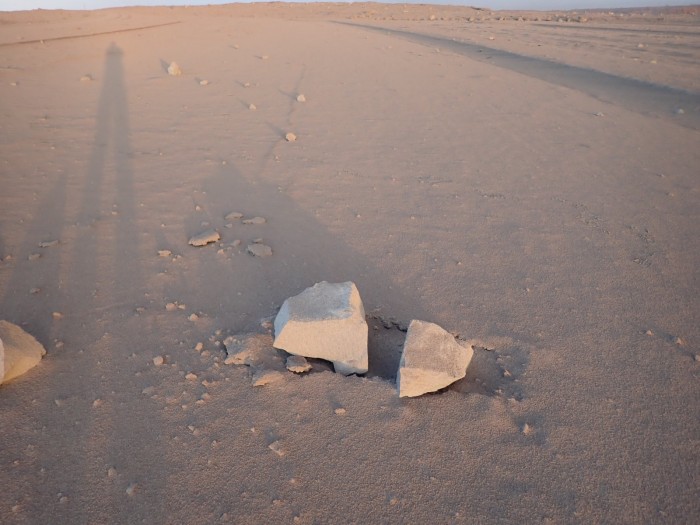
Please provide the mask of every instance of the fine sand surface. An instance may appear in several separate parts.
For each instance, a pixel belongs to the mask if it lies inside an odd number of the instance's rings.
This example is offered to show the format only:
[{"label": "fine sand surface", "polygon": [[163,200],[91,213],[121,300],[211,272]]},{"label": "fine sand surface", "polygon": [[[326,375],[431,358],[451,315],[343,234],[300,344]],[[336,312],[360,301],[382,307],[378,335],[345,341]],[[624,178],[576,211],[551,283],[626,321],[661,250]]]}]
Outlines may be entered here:
[{"label": "fine sand surface", "polygon": [[[507,14],[464,8],[363,4],[269,4],[191,8],[137,8],[82,12],[52,11],[0,13],[0,318],[19,324],[44,344],[48,353],[36,368],[0,388],[0,524],[406,523],[698,523],[700,497],[700,24],[692,9],[647,13]],[[267,322],[286,298],[321,280],[356,282],[370,319],[370,370],[366,378],[340,376],[316,362],[314,372],[253,388],[248,368],[224,364],[223,340],[230,335],[270,330]],[[400,400],[393,384],[404,327],[412,318],[435,322],[476,346],[466,378],[438,394]],[[213,228],[221,240],[199,248],[188,239]],[[257,238],[272,249],[272,256],[254,257],[245,248]],[[267,220],[259,225],[223,218],[232,211]],[[166,73],[173,60],[183,71],[178,77]]]}]

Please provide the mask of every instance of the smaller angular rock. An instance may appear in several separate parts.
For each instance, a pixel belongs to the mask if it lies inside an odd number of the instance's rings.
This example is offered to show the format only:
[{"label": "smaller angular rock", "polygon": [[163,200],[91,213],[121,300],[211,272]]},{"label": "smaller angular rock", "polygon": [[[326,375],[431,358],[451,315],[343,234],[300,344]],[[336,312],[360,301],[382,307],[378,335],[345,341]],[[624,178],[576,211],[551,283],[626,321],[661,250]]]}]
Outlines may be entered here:
[{"label": "smaller angular rock", "polygon": [[39,363],[46,352],[43,346],[32,336],[15,324],[5,321],[0,321],[0,385],[25,373]]},{"label": "smaller angular rock", "polygon": [[171,62],[168,67],[167,70],[168,74],[172,76],[178,76],[182,74],[182,70],[176,62]]},{"label": "smaller angular rock", "polygon": [[256,257],[267,257],[272,255],[272,249],[268,246],[264,244],[258,243],[254,243],[247,246],[247,252],[252,255]]},{"label": "smaller angular rock", "polygon": [[218,232],[212,229],[210,229],[198,234],[194,236],[189,239],[189,244],[195,246],[204,246],[209,243],[215,242],[219,240],[220,236]]},{"label": "smaller angular rock", "polygon": [[409,326],[400,362],[397,378],[397,386],[400,397],[414,397],[443,388],[464,377],[468,366],[473,356],[473,348],[460,345],[451,334],[435,324],[417,320],[412,320]]},{"label": "smaller angular rock", "polygon": [[285,363],[287,370],[299,374],[304,373],[308,371],[312,368],[311,364],[307,361],[305,357],[298,355],[291,355],[286,359],[286,363]]},{"label": "smaller angular rock", "polygon": [[242,223],[246,225],[259,225],[264,224],[266,223],[266,219],[262,217],[257,216],[252,218],[243,220]]},{"label": "smaller angular rock", "polygon": [[344,375],[361,374],[368,372],[368,331],[363,304],[355,284],[351,282],[339,283],[330,283],[323,281],[286,300],[274,321],[275,335],[274,346],[292,354],[323,359],[333,362],[335,371]]},{"label": "smaller angular rock", "polygon": [[239,212],[233,211],[224,216],[225,220],[230,221],[238,219],[241,219],[243,216],[243,214]]}]

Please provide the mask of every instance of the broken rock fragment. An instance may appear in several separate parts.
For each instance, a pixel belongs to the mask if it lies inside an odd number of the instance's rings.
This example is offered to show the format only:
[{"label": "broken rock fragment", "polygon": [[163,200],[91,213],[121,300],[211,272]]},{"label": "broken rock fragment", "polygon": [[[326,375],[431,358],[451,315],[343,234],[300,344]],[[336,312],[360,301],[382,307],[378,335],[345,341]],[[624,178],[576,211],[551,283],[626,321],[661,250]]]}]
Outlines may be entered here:
[{"label": "broken rock fragment", "polygon": [[216,242],[220,239],[220,235],[216,230],[210,229],[198,234],[194,236],[189,239],[189,244],[195,246],[204,246],[209,243]]},{"label": "broken rock fragment", "polygon": [[323,281],[286,300],[275,319],[274,323],[275,335],[274,346],[295,355],[324,359],[333,362],[335,371],[344,375],[366,373],[368,369],[368,331],[363,304],[355,284],[351,282],[339,283],[330,283]]},{"label": "broken rock fragment", "polygon": [[40,362],[42,357],[46,352],[42,345],[32,336],[15,324],[5,321],[0,321],[0,384],[8,381],[23,374],[35,366]]},{"label": "broken rock fragment", "polygon": [[473,356],[473,350],[471,346],[466,347],[459,344],[452,335],[436,324],[417,320],[412,320],[409,326],[399,366],[397,377],[397,385],[400,397],[414,397],[443,388],[462,378],[466,375],[466,370]]},{"label": "broken rock fragment", "polygon": [[290,355],[286,360],[285,364],[287,369],[288,370],[294,373],[300,374],[308,371],[312,368],[311,364],[307,361],[305,357],[298,355]]}]

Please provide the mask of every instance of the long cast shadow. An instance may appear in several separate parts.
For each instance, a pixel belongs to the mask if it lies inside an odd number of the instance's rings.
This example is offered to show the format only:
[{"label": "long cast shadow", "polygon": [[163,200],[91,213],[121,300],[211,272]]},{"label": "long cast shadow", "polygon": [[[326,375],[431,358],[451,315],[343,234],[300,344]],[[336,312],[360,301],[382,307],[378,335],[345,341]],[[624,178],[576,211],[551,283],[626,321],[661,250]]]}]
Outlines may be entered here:
[{"label": "long cast shadow", "polygon": [[340,24],[383,33],[388,36],[401,38],[424,45],[436,46],[463,55],[480,62],[487,63],[553,84],[580,91],[604,102],[611,103],[641,114],[672,118],[674,122],[691,129],[700,130],[700,94],[580,67],[563,64],[536,57],[532,57],[470,43],[460,42],[447,38],[408,31],[347,22],[334,22]]}]

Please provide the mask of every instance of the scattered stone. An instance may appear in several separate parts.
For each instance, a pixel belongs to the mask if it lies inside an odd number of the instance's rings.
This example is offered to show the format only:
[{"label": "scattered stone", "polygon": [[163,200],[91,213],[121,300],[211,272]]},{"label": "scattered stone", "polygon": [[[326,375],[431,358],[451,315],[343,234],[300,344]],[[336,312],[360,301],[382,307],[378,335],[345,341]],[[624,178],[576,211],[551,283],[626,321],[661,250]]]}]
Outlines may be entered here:
[{"label": "scattered stone", "polygon": [[272,383],[276,382],[282,379],[283,375],[279,371],[271,370],[258,370],[254,372],[252,379],[252,384],[254,387],[265,386]]},{"label": "scattered stone", "polygon": [[678,115],[682,115],[686,113],[685,112],[683,108],[679,108],[674,112]]},{"label": "scattered stone", "polygon": [[345,415],[346,413],[346,409],[341,407],[342,408],[336,408],[334,411],[335,414],[338,415]]},{"label": "scattered stone", "polygon": [[15,324],[5,321],[0,321],[0,384],[11,380],[25,373],[39,363],[46,352],[43,346],[31,335]]},{"label": "scattered stone", "polygon": [[296,98],[297,101],[301,103],[306,102],[306,98],[304,94],[299,94]]},{"label": "scattered stone", "polygon": [[473,356],[473,350],[471,346],[465,347],[459,344],[452,335],[434,323],[412,320],[409,326],[400,361],[397,377],[397,385],[400,397],[414,397],[443,388],[462,378],[466,375],[466,370]]},{"label": "scattered stone", "polygon": [[136,490],[138,485],[134,483],[131,483],[126,489],[126,491],[125,491],[128,496],[133,496]]},{"label": "scattered stone", "polygon": [[107,472],[108,479],[109,478],[113,478],[117,476],[117,471],[114,467],[110,467]]},{"label": "scattered stone", "polygon": [[286,141],[291,142],[295,142],[297,138],[295,134],[291,132],[288,132],[285,136]]},{"label": "scattered stone", "polygon": [[534,431],[532,427],[527,423],[525,423],[521,428],[521,432],[526,435],[529,435],[533,433]]},{"label": "scattered stone", "polygon": [[242,241],[239,239],[235,239],[231,244],[232,247],[237,247],[241,245]]},{"label": "scattered stone", "polygon": [[164,360],[163,356],[157,356],[152,359],[154,366],[160,366],[164,364]]},{"label": "scattered stone", "polygon": [[230,221],[241,219],[243,216],[243,214],[239,212],[234,211],[227,214],[224,218],[225,220]]},{"label": "scattered stone", "polygon": [[202,351],[203,347],[203,343],[199,342],[195,345],[195,351],[200,352]]},{"label": "scattered stone", "polygon": [[95,399],[92,404],[93,408],[99,408],[103,403],[102,399],[98,399]]},{"label": "scattered stone", "polygon": [[282,447],[279,441],[276,441],[272,443],[267,447],[280,457],[285,455],[286,453]]},{"label": "scattered stone", "polygon": [[44,241],[40,242],[38,246],[42,248],[46,248],[54,246],[58,244],[60,242],[57,240],[54,240],[50,241]]},{"label": "scattered stone", "polygon": [[697,362],[700,362],[700,354],[695,354],[694,356],[694,360]]},{"label": "scattered stone", "polygon": [[351,282],[339,283],[330,283],[323,281],[286,300],[275,319],[275,335],[274,346],[284,350],[291,354],[324,359],[333,362],[336,372],[346,375],[355,373],[362,374],[368,372],[368,331],[363,304],[355,284]]},{"label": "scattered stone", "polygon": [[310,363],[306,359],[306,358],[300,355],[290,355],[286,360],[285,364],[287,369],[292,372],[300,374],[309,371],[312,367]]},{"label": "scattered stone", "polygon": [[654,333],[651,329],[647,329],[649,330],[646,330],[645,334],[648,336],[653,336],[654,334]]},{"label": "scattered stone", "polygon": [[41,291],[40,288],[34,287],[29,290],[29,293],[32,294],[32,295],[37,294]]},{"label": "scattered stone", "polygon": [[80,79],[81,82],[91,82],[93,79],[93,77],[89,74],[85,75],[83,75]]},{"label": "scattered stone", "polygon": [[256,105],[252,103],[250,103],[249,106],[249,110],[254,111],[257,109]]},{"label": "scattered stone", "polygon": [[172,252],[169,250],[158,250],[158,255],[161,257],[168,257],[172,256]]},{"label": "scattered stone", "polygon": [[59,312],[53,312],[52,315],[53,318],[57,320],[59,320],[63,318],[63,314]]},{"label": "scattered stone", "polygon": [[262,244],[264,240],[263,238],[254,238],[252,242],[256,244]]},{"label": "scattered stone", "polygon": [[233,228],[233,224],[231,223],[226,223],[224,227],[228,229]]},{"label": "scattered stone", "polygon": [[33,261],[38,259],[42,256],[41,255],[40,253],[33,253],[28,256],[28,260],[31,261]]},{"label": "scattered stone", "polygon": [[188,320],[194,322],[199,320],[199,316],[197,314],[193,313],[188,317]]},{"label": "scattered stone", "polygon": [[677,336],[673,339],[674,344],[678,345],[679,346],[684,346],[684,342],[682,338]]},{"label": "scattered stone", "polygon": [[267,257],[272,255],[272,249],[268,246],[264,244],[254,243],[247,246],[247,252],[252,255],[256,257]]},{"label": "scattered stone", "polygon": [[257,369],[276,370],[281,371],[285,370],[284,361],[279,351],[273,347],[273,341],[271,335],[267,334],[253,333],[246,333],[227,337],[224,341],[224,345],[227,355],[224,363],[228,365],[245,365]]},{"label": "scattered stone", "polygon": [[260,58],[263,60],[266,60],[270,57],[267,55],[262,55]]},{"label": "scattered stone", "polygon": [[220,239],[220,235],[216,230],[210,229],[196,235],[189,239],[189,244],[195,246],[204,246],[210,243],[216,242]]},{"label": "scattered stone", "polygon": [[186,374],[185,378],[190,381],[196,381],[197,379],[197,375],[191,372],[187,374]]},{"label": "scattered stone", "polygon": [[257,216],[252,218],[243,220],[242,223],[246,225],[259,225],[264,224],[266,223],[266,219],[262,217]]},{"label": "scattered stone", "polygon": [[209,83],[209,81],[205,79],[203,79],[199,81],[199,84],[202,86],[207,86]]},{"label": "scattered stone", "polygon": [[605,116],[603,112],[597,112],[593,114],[595,115],[593,116],[599,117],[603,117]]},{"label": "scattered stone", "polygon": [[167,69],[168,74],[172,76],[178,76],[182,74],[182,70],[176,62],[171,62]]},{"label": "scattered stone", "polygon": [[178,307],[175,303],[171,302],[170,302],[165,305],[166,312],[167,311],[175,311]]}]

